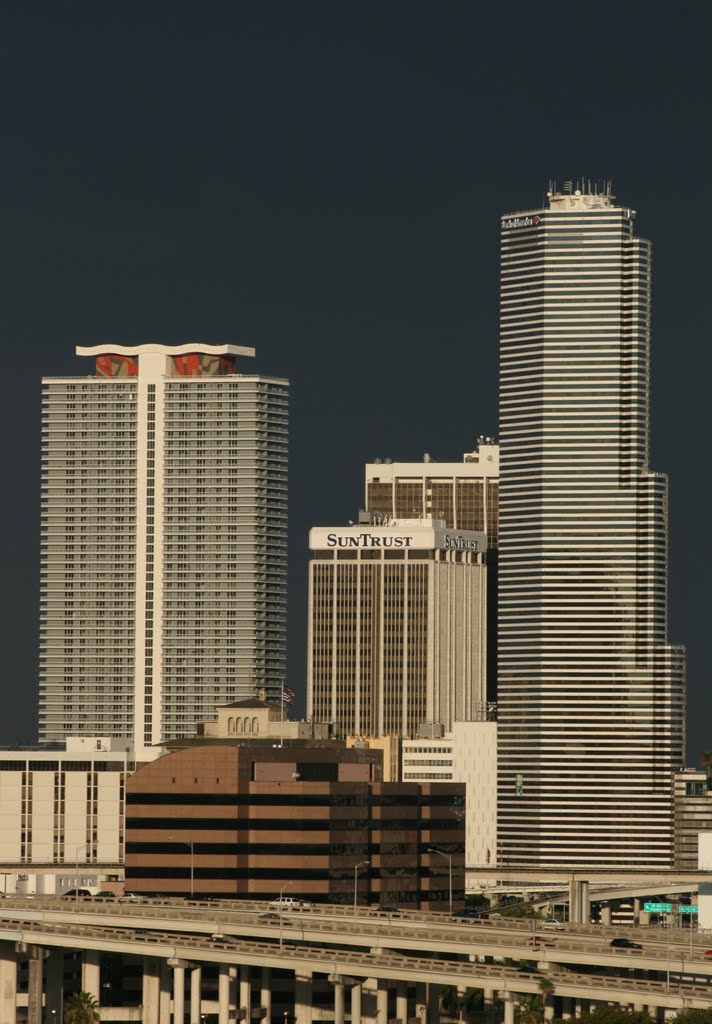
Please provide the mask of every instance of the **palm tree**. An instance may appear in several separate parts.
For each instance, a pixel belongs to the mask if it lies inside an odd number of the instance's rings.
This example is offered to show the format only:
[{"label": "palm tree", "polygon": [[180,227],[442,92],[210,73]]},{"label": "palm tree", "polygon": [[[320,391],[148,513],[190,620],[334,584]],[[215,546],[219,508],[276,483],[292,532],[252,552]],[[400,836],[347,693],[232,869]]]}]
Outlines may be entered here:
[{"label": "palm tree", "polygon": [[66,1003],[64,1013],[64,1024],[99,1024],[100,1020],[99,1004],[95,998],[87,992],[82,991],[70,997]]},{"label": "palm tree", "polygon": [[700,756],[699,761],[700,765],[706,769],[708,790],[712,781],[712,751],[705,751]]}]

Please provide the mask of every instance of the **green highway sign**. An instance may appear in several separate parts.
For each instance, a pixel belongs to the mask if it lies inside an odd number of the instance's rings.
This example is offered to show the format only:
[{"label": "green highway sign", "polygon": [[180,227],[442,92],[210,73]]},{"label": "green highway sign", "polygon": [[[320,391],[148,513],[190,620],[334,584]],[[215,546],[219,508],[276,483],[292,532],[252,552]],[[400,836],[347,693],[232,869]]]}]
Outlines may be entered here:
[{"label": "green highway sign", "polygon": [[679,905],[678,909],[680,913],[698,913],[698,905]]},{"label": "green highway sign", "polygon": [[649,912],[670,912],[673,906],[669,903],[646,903],[644,905],[644,911]]}]

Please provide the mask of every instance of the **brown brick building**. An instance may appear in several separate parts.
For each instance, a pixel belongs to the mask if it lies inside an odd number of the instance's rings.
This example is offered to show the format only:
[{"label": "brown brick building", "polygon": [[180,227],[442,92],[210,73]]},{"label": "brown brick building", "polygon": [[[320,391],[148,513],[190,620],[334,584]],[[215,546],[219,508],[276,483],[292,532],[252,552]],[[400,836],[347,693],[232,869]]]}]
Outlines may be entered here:
[{"label": "brown brick building", "polygon": [[447,910],[449,895],[449,860],[451,856],[453,898],[456,906],[464,897],[464,785],[454,784],[382,783],[380,750],[315,746],[294,742],[282,747],[269,744],[232,744],[228,742],[181,749],[139,769],[127,782],[126,861],[126,890],[188,895],[192,888],[195,895],[272,899],[284,888],[287,895],[301,895],[320,902],[352,903],[358,864],[358,902],[396,903],[405,906]]}]

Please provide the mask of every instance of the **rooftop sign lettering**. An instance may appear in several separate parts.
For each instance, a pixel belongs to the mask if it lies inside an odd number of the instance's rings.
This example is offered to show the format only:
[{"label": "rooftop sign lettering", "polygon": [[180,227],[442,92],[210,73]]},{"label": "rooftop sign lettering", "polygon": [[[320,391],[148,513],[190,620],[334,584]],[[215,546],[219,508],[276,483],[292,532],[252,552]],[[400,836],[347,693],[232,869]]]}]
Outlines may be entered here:
[{"label": "rooftop sign lettering", "polygon": [[501,229],[506,229],[526,227],[536,226],[541,221],[539,215],[534,215],[532,216],[503,218],[501,222]]}]

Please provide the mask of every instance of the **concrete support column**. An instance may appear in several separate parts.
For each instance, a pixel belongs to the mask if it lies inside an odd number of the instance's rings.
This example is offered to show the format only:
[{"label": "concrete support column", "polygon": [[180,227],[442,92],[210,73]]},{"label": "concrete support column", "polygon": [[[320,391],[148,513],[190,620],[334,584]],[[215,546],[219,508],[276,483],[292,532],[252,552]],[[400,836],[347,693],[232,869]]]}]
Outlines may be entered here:
[{"label": "concrete support column", "polygon": [[28,1001],[27,1024],[42,1024],[43,984],[43,974],[44,950],[36,948],[30,949],[28,987]]},{"label": "concrete support column", "polygon": [[640,913],[641,913],[640,904],[640,900],[638,897],[634,897],[633,902],[633,916],[634,924],[638,926],[641,922]]},{"label": "concrete support column", "polygon": [[247,965],[241,965],[239,971],[239,1002],[238,1004],[240,1011],[245,1011],[244,1016],[246,1021],[250,1022],[251,1016],[251,996],[252,998],[250,967]]},{"label": "concrete support column", "polygon": [[218,977],[218,1024],[229,1024],[230,992],[230,986],[229,965],[220,963]]},{"label": "concrete support column", "polygon": [[261,982],[260,1005],[262,1009],[262,1018],[265,1024],[270,1024],[272,1007],[272,990],[271,986],[272,980],[272,969],[264,966],[261,970]]},{"label": "concrete support column", "polygon": [[494,1006],[495,996],[495,990],[491,988],[484,988],[483,993],[483,1005],[485,1008]]},{"label": "concrete support column", "polygon": [[82,990],[93,996],[98,1002],[100,997],[100,974],[99,951],[95,950],[85,950],[82,957],[82,968],[81,972],[82,978]]},{"label": "concrete support column", "polygon": [[504,1024],[514,1024],[514,1001],[511,992],[500,992],[500,999],[502,1000],[504,1009]]},{"label": "concrete support column", "polygon": [[359,983],[352,986],[351,991],[351,1008],[350,1012],[351,1020],[351,1024],[361,1024],[362,1020],[362,985]]},{"label": "concrete support column", "polygon": [[589,923],[590,917],[590,908],[589,885],[588,880],[585,880],[580,883],[580,923]]},{"label": "concrete support column", "polygon": [[185,968],[178,966],[173,968],[173,1016],[174,1024],[184,1024],[185,1020]]},{"label": "concrete support column", "polygon": [[379,979],[377,984],[376,1003],[376,1024],[388,1024],[388,982],[383,979]]},{"label": "concrete support column", "polygon": [[578,923],[579,917],[579,884],[572,878],[569,882],[568,886],[569,892],[569,921],[572,923]]},{"label": "concrete support column", "polygon": [[145,956],[143,960],[142,1004],[143,1008],[142,1024],[159,1024],[160,980],[159,962],[155,958]]},{"label": "concrete support column", "polygon": [[439,985],[429,983],[427,987],[427,1024],[439,1024],[440,1016],[439,1002],[440,1000],[440,989]]},{"label": "concrete support column", "polygon": [[191,970],[190,981],[190,1024],[200,1024],[201,1004],[202,972],[201,967],[196,967]]},{"label": "concrete support column", "polygon": [[345,989],[343,980],[334,982],[334,1024],[344,1024],[345,1018]]},{"label": "concrete support column", "polygon": [[402,981],[398,981],[397,985],[396,1000],[396,1016],[401,1022],[401,1024],[408,1024],[408,991],[406,982]]},{"label": "concrete support column", "polygon": [[8,943],[1,943],[0,948],[0,1020],[9,1024],[15,1024],[16,1018],[17,978],[17,958],[14,948]]},{"label": "concrete support column", "polygon": [[554,1005],[553,1000],[554,999],[550,998],[545,1002],[543,1016],[544,1021],[552,1021],[554,1018]]},{"label": "concrete support column", "polygon": [[610,926],[611,922],[611,907],[608,905],[601,907],[600,916],[600,920],[602,925],[606,926]]},{"label": "concrete support column", "polygon": [[312,973],[308,972],[303,974],[296,974],[294,987],[295,995],[295,1024],[312,1024]]}]

